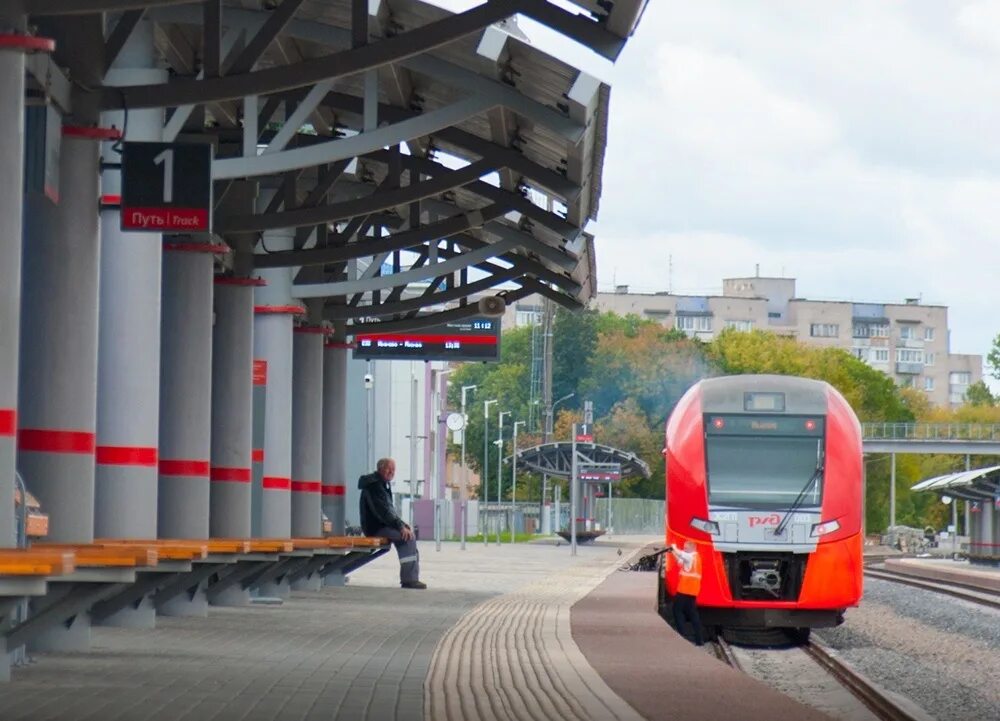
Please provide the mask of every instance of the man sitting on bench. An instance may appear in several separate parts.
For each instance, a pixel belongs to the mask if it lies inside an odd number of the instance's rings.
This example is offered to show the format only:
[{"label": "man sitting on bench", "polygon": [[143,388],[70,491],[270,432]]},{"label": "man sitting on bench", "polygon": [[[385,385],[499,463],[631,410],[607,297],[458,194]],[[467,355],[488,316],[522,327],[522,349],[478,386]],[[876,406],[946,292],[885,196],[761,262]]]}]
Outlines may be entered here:
[{"label": "man sitting on bench", "polygon": [[398,517],[392,501],[391,482],[395,473],[395,461],[390,458],[382,458],[377,463],[376,472],[359,477],[358,487],[361,491],[360,502],[360,516],[362,529],[366,536],[376,536],[388,538],[395,546],[399,557],[401,587],[411,589],[425,589],[427,585],[419,581],[419,558],[415,536],[411,528]]}]

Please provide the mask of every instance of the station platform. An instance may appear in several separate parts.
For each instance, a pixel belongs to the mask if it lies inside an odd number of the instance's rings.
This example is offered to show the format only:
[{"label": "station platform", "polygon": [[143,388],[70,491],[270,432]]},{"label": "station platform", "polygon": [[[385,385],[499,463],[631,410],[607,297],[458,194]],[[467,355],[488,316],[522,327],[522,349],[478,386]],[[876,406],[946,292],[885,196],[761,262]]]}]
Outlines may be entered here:
[{"label": "station platform", "polygon": [[293,594],[284,604],[212,609],[207,618],[158,618],[156,630],[94,627],[92,649],[86,653],[35,653],[31,664],[13,669],[12,682],[0,687],[3,721],[91,719],[205,721],[445,719],[455,721],[501,719],[621,721],[732,718],[774,718],[776,708],[787,718],[821,720],[822,716],[734,671],[674,634],[653,611],[655,574],[616,572],[621,565],[654,538],[619,537],[580,547],[575,559],[565,544],[459,545],[420,542],[422,577],[430,587],[426,592],[399,589],[396,554],[388,554],[354,573],[346,586]]},{"label": "station platform", "polygon": [[937,558],[889,558],[884,561],[885,569],[923,579],[947,582],[992,592],[1000,592],[1000,568],[981,565],[973,565],[968,562]]}]

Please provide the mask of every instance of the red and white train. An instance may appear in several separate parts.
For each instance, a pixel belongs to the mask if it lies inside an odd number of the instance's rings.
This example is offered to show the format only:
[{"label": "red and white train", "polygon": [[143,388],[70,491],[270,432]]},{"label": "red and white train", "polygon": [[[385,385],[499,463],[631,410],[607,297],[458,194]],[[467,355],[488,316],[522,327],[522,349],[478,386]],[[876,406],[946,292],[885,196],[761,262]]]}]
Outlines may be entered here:
[{"label": "red and white train", "polygon": [[[693,540],[701,556],[703,576],[697,604],[704,627],[745,632],[791,631],[802,640],[811,628],[841,624],[845,610],[858,604],[862,594],[862,559],[863,471],[861,430],[858,419],[842,395],[826,382],[786,376],[740,375],[702,380],[689,389],[672,412],[666,427],[666,543],[678,548]],[[662,564],[658,600],[661,612],[666,612],[677,587],[676,564]]]}]

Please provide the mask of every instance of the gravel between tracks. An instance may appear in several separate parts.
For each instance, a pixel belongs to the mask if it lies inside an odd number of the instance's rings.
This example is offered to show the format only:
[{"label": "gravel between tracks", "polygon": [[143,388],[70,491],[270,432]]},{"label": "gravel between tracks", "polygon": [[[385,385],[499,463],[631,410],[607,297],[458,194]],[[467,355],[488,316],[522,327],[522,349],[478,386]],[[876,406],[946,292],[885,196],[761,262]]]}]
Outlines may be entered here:
[{"label": "gravel between tracks", "polygon": [[845,623],[839,627],[814,632],[848,663],[880,685],[910,699],[940,721],[967,721],[1000,718],[1000,611],[984,607],[937,593],[877,579],[865,579],[865,596],[859,608],[848,610]]}]

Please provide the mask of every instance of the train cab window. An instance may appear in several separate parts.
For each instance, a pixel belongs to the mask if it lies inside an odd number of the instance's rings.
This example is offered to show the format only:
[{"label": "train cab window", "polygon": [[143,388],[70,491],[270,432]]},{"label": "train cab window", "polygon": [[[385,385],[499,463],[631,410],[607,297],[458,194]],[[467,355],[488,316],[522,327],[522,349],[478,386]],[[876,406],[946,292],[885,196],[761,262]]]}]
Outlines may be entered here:
[{"label": "train cab window", "polygon": [[[759,420],[741,424],[740,432],[727,432],[733,424],[726,424],[716,432],[706,433],[706,452],[709,505],[743,508],[786,508],[793,504],[806,485],[822,465],[823,439],[821,422],[813,422],[809,434],[787,435],[782,434],[768,435],[753,432],[754,427],[768,429],[775,426],[774,422]],[[823,480],[821,473],[808,490],[800,505],[806,507],[819,505],[822,497]]]}]

